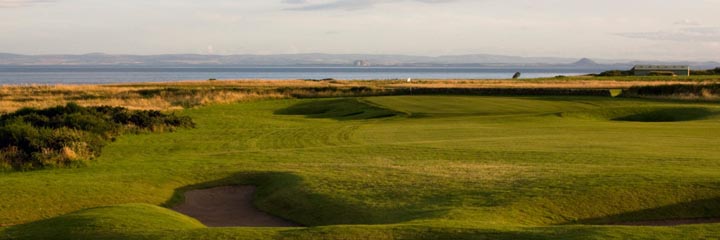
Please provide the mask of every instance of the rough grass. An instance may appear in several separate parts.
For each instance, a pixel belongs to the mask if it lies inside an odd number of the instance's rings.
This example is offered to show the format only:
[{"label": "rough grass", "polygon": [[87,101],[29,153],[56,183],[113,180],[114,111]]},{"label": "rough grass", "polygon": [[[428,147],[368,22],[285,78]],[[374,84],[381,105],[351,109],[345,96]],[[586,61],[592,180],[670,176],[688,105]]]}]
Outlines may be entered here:
[{"label": "rough grass", "polygon": [[[117,106],[133,109],[160,110],[174,110],[199,106],[271,99],[332,97],[348,97],[390,95],[408,95],[413,93],[412,89],[418,89],[422,92],[440,93],[451,90],[462,95],[464,89],[475,89],[475,92],[498,92],[491,89],[506,89],[511,92],[515,89],[525,89],[530,92],[540,92],[544,89],[586,90],[609,89],[627,89],[638,87],[676,85],[680,84],[692,87],[719,83],[720,79],[716,76],[670,77],[578,77],[513,80],[447,80],[417,79],[410,83],[403,80],[386,80],[322,81],[292,80],[279,81],[265,80],[209,81],[188,81],[184,82],[101,85],[25,85],[21,86],[7,85],[0,86],[0,112],[11,112],[23,107],[45,108],[75,102],[85,106],[98,106],[102,105]],[[711,94],[715,98],[719,97],[715,94]]]},{"label": "rough grass", "polygon": [[[271,100],[195,108],[182,112],[196,120],[197,128],[160,135],[124,136],[108,146],[98,161],[85,168],[48,170],[25,173],[0,173],[0,225],[29,223],[0,230],[0,237],[27,236],[32,239],[32,226],[59,233],[55,238],[72,238],[77,231],[97,233],[96,238],[115,235],[132,239],[470,239],[699,239],[720,236],[718,224],[672,227],[631,227],[584,225],[665,218],[720,217],[719,154],[716,150],[720,122],[713,116],[679,122],[648,122],[614,121],[615,117],[602,115],[615,109],[705,109],[714,113],[719,108],[713,104],[597,97],[483,97],[461,96],[392,96],[346,99]],[[285,229],[174,227],[161,224],[115,231],[101,226],[48,225],[43,223],[69,216],[65,214],[88,208],[137,202],[165,206],[178,202],[183,189],[229,184],[251,184],[259,186],[256,205],[269,212],[314,227]],[[364,109],[368,112],[402,113],[386,118],[362,117],[342,119],[352,109]],[[94,221],[105,221],[122,227],[121,213],[104,213],[90,217]],[[175,218],[165,215],[153,215],[145,221],[164,222]]]}]

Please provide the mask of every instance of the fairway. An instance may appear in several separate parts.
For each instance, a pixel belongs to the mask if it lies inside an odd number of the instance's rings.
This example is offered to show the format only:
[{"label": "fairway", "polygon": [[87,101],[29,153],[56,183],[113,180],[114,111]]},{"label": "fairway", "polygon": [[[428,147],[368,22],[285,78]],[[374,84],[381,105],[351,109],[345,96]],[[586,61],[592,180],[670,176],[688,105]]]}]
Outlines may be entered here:
[{"label": "fairway", "polygon": [[[193,119],[197,128],[159,134],[124,135],[104,148],[100,157],[85,167],[19,172],[0,172],[0,239],[553,239],[691,239],[720,237],[720,223],[660,227],[644,226],[616,226],[623,223],[720,217],[720,153],[718,149],[720,126],[720,108],[718,104],[603,97],[571,97],[389,96],[385,97],[269,100],[198,107],[177,112]],[[167,209],[181,202],[185,191],[231,185],[256,185],[255,204],[259,209],[307,227],[271,228],[208,228],[196,220]]]}]

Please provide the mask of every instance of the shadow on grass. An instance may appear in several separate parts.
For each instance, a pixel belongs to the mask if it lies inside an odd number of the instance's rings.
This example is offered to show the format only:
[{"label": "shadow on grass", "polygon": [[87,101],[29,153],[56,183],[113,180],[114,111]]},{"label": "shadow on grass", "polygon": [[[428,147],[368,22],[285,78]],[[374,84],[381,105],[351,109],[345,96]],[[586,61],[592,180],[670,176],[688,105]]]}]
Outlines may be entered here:
[{"label": "shadow on grass", "polygon": [[321,100],[312,100],[308,102],[304,102],[282,109],[276,111],[273,113],[280,115],[303,115],[309,118],[326,118],[338,120],[357,120],[370,119],[387,118],[401,115],[405,115],[404,113],[384,108],[364,102],[356,98],[345,98],[341,99]]},{"label": "shadow on grass", "polygon": [[510,226],[495,228],[479,226],[471,227],[465,227],[410,225],[397,225],[393,226],[333,226],[313,228],[297,229],[283,231],[277,239],[310,239],[314,240],[349,239],[400,240],[447,239],[460,240],[495,239],[499,240],[504,239],[540,240],[557,239],[576,240],[599,239],[715,239],[718,231],[714,227],[684,228],[662,228],[632,227],[600,226],[585,226],[581,225],[565,226],[527,227]]},{"label": "shadow on grass", "polygon": [[628,122],[647,122],[651,123],[676,122],[692,121],[710,119],[717,117],[720,113],[715,109],[703,107],[611,107],[607,108],[601,108],[583,111],[565,112],[556,115],[560,117],[569,117],[607,121]]},{"label": "shadow on grass", "polygon": [[718,113],[706,108],[699,108],[660,108],[616,118],[611,120],[618,121],[649,122],[674,122],[685,121],[700,120],[712,117]]},{"label": "shadow on grass", "polygon": [[172,198],[165,203],[164,207],[170,207],[183,201],[184,193],[191,190],[217,187],[222,186],[245,185],[252,185],[258,187],[254,197],[254,204],[258,209],[279,217],[307,226],[388,224],[405,222],[417,219],[433,218],[446,214],[448,210],[412,210],[417,208],[410,207],[398,208],[380,208],[352,202],[326,195],[311,192],[303,183],[303,179],[291,173],[275,172],[256,172],[252,173],[240,173],[221,179],[209,182],[184,187],[177,189]]},{"label": "shadow on grass", "polygon": [[720,198],[713,198],[686,202],[649,209],[629,212],[603,217],[586,219],[575,222],[565,223],[568,224],[575,224],[580,223],[584,224],[607,225],[646,225],[650,226],[661,225],[679,225],[672,222],[682,223],[686,222],[691,223],[703,223],[716,222],[720,216]]}]

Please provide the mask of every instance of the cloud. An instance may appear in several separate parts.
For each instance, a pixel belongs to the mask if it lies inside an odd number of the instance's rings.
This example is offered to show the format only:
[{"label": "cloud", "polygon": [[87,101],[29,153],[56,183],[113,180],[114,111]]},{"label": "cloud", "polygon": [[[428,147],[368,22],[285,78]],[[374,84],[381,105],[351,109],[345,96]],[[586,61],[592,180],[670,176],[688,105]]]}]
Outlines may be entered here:
[{"label": "cloud", "polygon": [[646,32],[619,33],[615,35],[631,38],[644,39],[650,40],[665,41],[698,42],[720,42],[720,27],[688,27],[675,30],[666,31]]},{"label": "cloud", "polygon": [[305,4],[309,2],[306,0],[284,0],[281,2],[288,4]]},{"label": "cloud", "polygon": [[356,10],[370,8],[378,4],[398,2],[416,2],[432,4],[435,3],[443,3],[454,2],[458,0],[333,0],[329,1],[325,0],[282,0],[283,3],[294,5],[299,5],[299,6],[288,8],[287,10],[305,11],[326,10]]},{"label": "cloud", "polygon": [[684,19],[679,21],[678,21],[674,23],[675,25],[688,26],[699,26],[703,24],[698,20],[694,19]]},{"label": "cloud", "polygon": [[0,0],[0,8],[7,8],[20,7],[27,6],[32,4],[49,2],[53,2],[53,0]]}]

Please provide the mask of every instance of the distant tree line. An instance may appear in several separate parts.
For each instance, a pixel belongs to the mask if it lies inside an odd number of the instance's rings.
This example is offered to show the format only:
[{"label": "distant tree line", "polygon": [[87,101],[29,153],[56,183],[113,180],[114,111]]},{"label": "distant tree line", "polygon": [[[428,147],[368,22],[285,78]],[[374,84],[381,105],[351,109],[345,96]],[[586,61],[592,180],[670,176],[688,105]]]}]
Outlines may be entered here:
[{"label": "distant tree line", "polygon": [[[593,76],[610,77],[632,76],[634,76],[634,72],[631,70],[608,70],[610,71],[605,71],[599,74],[593,74]],[[709,75],[720,75],[720,67],[717,68],[705,70],[692,70],[690,71],[690,75],[696,76]]]},{"label": "distant tree line", "polygon": [[608,77],[614,77],[629,76],[633,76],[634,74],[635,73],[631,70],[612,70],[608,71],[605,71],[599,74],[595,74],[595,76]]},{"label": "distant tree line", "polygon": [[691,75],[720,75],[720,67],[717,67],[717,68],[706,70],[691,70]]},{"label": "distant tree line", "polygon": [[623,91],[623,94],[627,96],[640,97],[658,97],[671,98],[695,100],[711,100],[716,101],[720,95],[720,84],[674,84],[670,85],[648,86],[636,86]]},{"label": "distant tree line", "polygon": [[83,107],[74,103],[70,103],[65,106],[61,106],[39,110],[30,108],[25,108],[12,113],[0,116],[0,170],[4,169],[27,170],[52,167],[62,167],[80,165],[99,156],[103,146],[123,133],[135,133],[172,131],[179,127],[190,128],[195,126],[190,118],[168,114],[157,111],[135,111],[124,108],[104,106],[98,107]]}]

